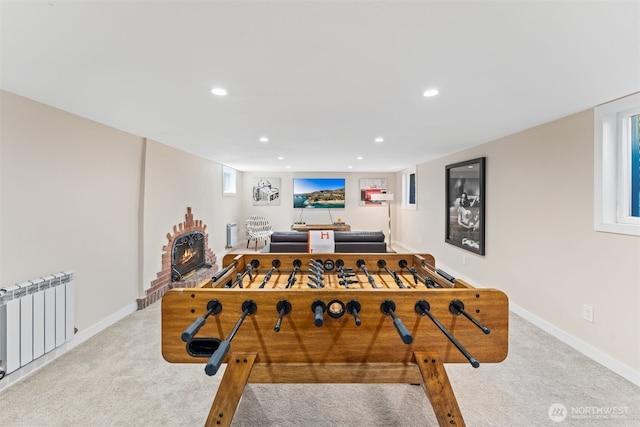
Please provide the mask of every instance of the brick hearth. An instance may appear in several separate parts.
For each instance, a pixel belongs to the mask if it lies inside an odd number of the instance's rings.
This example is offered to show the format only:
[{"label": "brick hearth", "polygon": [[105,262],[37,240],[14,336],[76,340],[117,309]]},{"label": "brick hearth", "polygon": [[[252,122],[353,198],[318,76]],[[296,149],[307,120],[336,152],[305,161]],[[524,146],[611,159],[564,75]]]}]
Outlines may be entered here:
[{"label": "brick hearth", "polygon": [[[145,297],[137,299],[138,310],[143,309],[161,299],[164,294],[171,289],[176,288],[191,288],[196,286],[205,280],[213,276],[218,271],[217,262],[217,257],[210,248],[208,244],[208,235],[206,232],[206,227],[201,220],[194,220],[191,207],[187,207],[187,213],[185,216],[185,221],[173,226],[173,233],[167,233],[168,244],[163,246],[162,259],[162,270],[157,273],[157,278],[151,282],[151,286],[145,292]],[[174,241],[184,234],[188,233],[198,231],[203,233],[205,241],[205,267],[200,268],[192,275],[182,281],[176,282],[171,282],[171,253]]]}]

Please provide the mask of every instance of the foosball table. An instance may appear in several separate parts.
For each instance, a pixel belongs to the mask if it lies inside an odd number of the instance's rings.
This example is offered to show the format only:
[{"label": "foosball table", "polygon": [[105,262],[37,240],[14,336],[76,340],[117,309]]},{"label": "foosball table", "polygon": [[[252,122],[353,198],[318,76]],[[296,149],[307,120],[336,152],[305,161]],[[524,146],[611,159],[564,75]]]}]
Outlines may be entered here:
[{"label": "foosball table", "polygon": [[443,363],[469,363],[476,369],[481,363],[498,363],[506,358],[508,350],[508,297],[498,289],[476,288],[436,268],[434,256],[426,254],[270,254],[229,254],[224,257],[221,271],[195,288],[172,289],[162,298],[162,355],[170,363],[204,363],[206,375],[215,375],[223,363],[227,364],[205,426],[230,426],[246,383],[397,383],[422,384],[440,426],[465,425]]}]

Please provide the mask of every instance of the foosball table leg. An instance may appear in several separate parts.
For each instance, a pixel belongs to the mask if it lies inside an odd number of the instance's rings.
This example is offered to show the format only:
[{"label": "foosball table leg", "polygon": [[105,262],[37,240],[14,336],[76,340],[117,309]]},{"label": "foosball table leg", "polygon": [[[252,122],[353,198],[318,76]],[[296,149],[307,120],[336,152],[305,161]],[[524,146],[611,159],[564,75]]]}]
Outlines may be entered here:
[{"label": "foosball table leg", "polygon": [[229,358],[224,374],[205,424],[205,427],[230,426],[241,397],[248,380],[257,357],[257,353],[252,352],[250,353],[232,353]]},{"label": "foosball table leg", "polygon": [[437,418],[440,427],[449,426],[459,426],[464,427],[465,425],[461,412],[441,359],[439,353],[414,353],[415,361],[418,365],[423,379],[423,386]]}]

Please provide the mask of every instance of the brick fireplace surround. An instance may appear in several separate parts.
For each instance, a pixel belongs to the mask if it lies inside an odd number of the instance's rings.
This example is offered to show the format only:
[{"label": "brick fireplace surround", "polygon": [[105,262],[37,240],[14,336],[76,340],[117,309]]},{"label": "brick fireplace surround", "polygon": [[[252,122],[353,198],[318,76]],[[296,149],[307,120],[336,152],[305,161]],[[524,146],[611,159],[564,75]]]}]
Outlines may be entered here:
[{"label": "brick fireplace surround", "polygon": [[[184,222],[173,226],[173,234],[167,233],[168,244],[163,247],[162,258],[162,270],[157,273],[157,278],[151,282],[151,286],[145,292],[145,297],[137,299],[138,310],[143,309],[161,299],[164,294],[169,290],[175,288],[191,288],[196,286],[208,278],[212,277],[218,271],[217,262],[217,257],[210,248],[208,244],[208,235],[206,232],[206,227],[201,220],[194,220],[191,207],[187,207],[187,212]],[[181,281],[175,282],[171,282],[171,268],[173,243],[178,238],[184,234],[190,233],[196,231],[202,232],[205,240],[205,266],[198,269],[195,273]]]}]

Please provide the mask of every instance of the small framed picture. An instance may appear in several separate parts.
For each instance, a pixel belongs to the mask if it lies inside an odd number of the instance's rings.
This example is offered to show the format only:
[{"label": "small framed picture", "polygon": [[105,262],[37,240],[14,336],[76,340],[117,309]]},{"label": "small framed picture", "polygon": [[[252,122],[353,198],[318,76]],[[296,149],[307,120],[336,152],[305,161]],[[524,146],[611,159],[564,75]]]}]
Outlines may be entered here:
[{"label": "small framed picture", "polygon": [[281,178],[269,178],[259,177],[253,179],[252,192],[252,201],[254,206],[273,206],[280,205],[280,196]]},{"label": "small framed picture", "polygon": [[445,166],[446,172],[446,232],[445,241],[461,248],[481,255],[485,255],[485,157],[484,157]]},{"label": "small framed picture", "polygon": [[360,206],[386,206],[387,202],[380,199],[376,199],[376,195],[387,194],[387,179],[379,178],[381,179],[371,178],[360,179]]}]

